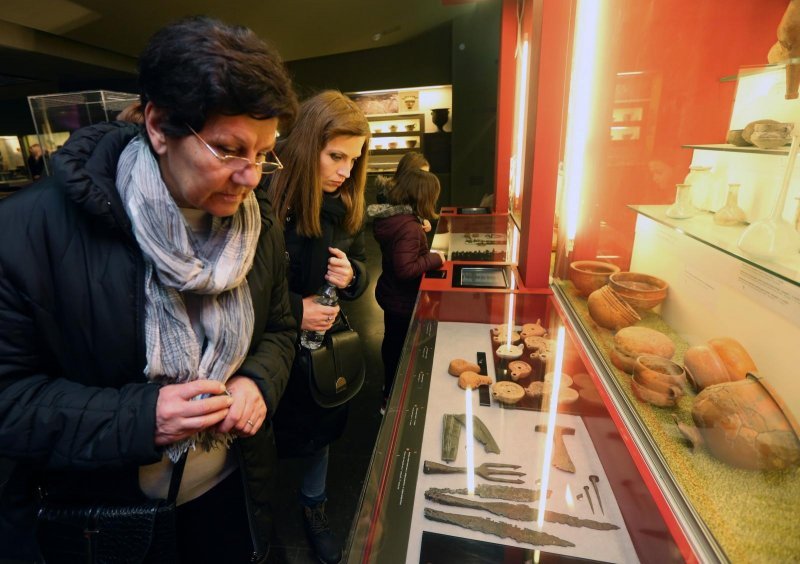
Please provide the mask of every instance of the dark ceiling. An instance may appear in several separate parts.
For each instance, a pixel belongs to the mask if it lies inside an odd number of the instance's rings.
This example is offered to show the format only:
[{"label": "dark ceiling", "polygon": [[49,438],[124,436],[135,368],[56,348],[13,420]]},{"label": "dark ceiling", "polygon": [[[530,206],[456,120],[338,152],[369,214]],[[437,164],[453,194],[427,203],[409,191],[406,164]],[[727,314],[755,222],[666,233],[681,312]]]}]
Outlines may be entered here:
[{"label": "dark ceiling", "polygon": [[128,81],[135,75],[136,57],[151,34],[165,23],[186,15],[207,14],[227,21],[246,25],[273,44],[287,61],[310,58],[386,46],[405,41],[467,13],[474,8],[475,1],[463,0],[293,0],[141,0],[134,2],[99,0],[38,0],[32,2],[4,1],[0,21],[0,100],[53,91],[53,84],[63,85],[78,81],[103,81],[107,84]]}]

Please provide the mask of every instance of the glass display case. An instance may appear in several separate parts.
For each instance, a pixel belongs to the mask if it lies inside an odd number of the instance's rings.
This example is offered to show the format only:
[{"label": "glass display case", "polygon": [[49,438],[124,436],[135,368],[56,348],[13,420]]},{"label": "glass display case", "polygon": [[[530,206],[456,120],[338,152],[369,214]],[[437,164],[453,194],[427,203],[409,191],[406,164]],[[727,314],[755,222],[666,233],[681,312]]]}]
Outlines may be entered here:
[{"label": "glass display case", "polygon": [[50,173],[49,159],[51,155],[63,145],[73,131],[95,123],[114,120],[117,114],[130,104],[139,100],[138,94],[101,90],[31,96],[28,97],[31,114],[40,145],[44,153],[46,174]]},{"label": "glass display case", "polygon": [[347,562],[634,562],[640,560],[681,561],[681,548],[674,539],[663,500],[653,494],[626,445],[629,440],[607,408],[603,390],[552,296],[514,291],[421,291],[400,363],[397,382],[380,431],[349,546]]},{"label": "glass display case", "polygon": [[[643,472],[652,476],[687,542],[686,560],[796,562],[800,556],[800,523],[795,516],[800,498],[800,445],[797,418],[800,413],[800,347],[800,243],[796,207],[800,184],[795,162],[800,106],[786,78],[796,71],[785,64],[764,65],[787,3],[746,1],[727,4],[725,13],[694,10],[688,2],[621,0],[608,5],[577,2],[572,75],[566,89],[570,107],[563,124],[564,172],[557,253],[553,275],[554,300],[592,367],[618,421],[631,434],[631,448],[642,454]],[[724,42],[724,54],[707,46]]]},{"label": "glass display case", "polygon": [[432,250],[443,251],[448,261],[470,261],[516,263],[519,250],[520,233],[515,222],[511,221],[508,214],[485,214],[486,208],[443,208],[431,246]]}]

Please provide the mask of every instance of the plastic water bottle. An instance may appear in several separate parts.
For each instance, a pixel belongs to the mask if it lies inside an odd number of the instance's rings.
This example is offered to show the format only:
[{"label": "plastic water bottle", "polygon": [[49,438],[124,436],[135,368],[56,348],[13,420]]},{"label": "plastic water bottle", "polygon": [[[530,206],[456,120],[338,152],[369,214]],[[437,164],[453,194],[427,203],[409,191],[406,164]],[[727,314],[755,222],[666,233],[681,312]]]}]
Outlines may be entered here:
[{"label": "plastic water bottle", "polygon": [[[324,286],[320,288],[314,302],[328,306],[335,306],[338,302],[338,296],[336,287],[330,283],[326,282]],[[325,335],[325,331],[321,331],[303,330],[301,334],[300,341],[302,347],[312,350],[318,349],[321,345]]]}]

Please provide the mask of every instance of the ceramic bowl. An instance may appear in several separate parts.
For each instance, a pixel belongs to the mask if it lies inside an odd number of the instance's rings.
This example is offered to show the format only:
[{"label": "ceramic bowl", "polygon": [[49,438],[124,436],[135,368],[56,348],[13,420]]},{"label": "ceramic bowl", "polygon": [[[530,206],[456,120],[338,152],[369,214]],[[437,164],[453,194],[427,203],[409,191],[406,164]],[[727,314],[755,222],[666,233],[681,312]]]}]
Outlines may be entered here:
[{"label": "ceramic bowl", "polygon": [[635,324],[642,319],[637,312],[608,285],[607,285],[591,293],[587,300],[587,307],[591,318],[599,326],[616,331]]},{"label": "ceramic bowl", "polygon": [[390,149],[394,149],[397,148],[397,142],[390,142],[389,141],[388,146]]},{"label": "ceramic bowl", "polygon": [[605,285],[608,281],[610,275],[621,270],[614,264],[599,261],[587,260],[580,260],[571,263],[569,277],[580,294],[586,297],[594,291]]},{"label": "ceramic bowl", "polygon": [[609,276],[609,285],[628,303],[635,308],[648,309],[653,308],[662,302],[667,297],[668,287],[667,282],[657,277],[641,273],[631,272],[616,272]]},{"label": "ceramic bowl", "polygon": [[417,142],[417,141],[412,139],[410,140],[406,140],[406,147],[410,148],[414,148],[416,146]]},{"label": "ceramic bowl", "polygon": [[405,127],[407,131],[413,131],[415,128],[415,124],[407,124]]}]

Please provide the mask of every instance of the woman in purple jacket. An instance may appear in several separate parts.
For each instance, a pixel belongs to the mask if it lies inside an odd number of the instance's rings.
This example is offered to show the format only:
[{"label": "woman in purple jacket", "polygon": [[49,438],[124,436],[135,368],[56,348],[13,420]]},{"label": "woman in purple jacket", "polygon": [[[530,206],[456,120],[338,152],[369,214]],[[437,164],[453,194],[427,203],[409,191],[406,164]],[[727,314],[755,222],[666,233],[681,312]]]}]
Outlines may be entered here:
[{"label": "woman in purple jacket", "polygon": [[439,179],[433,174],[422,170],[408,170],[399,176],[389,187],[387,194],[388,203],[368,206],[367,214],[373,218],[374,235],[380,245],[382,254],[382,273],[376,285],[376,300],[384,311],[385,332],[381,352],[385,370],[384,399],[381,410],[383,414],[391,390],[408,327],[410,323],[421,279],[424,272],[440,268],[445,260],[439,252],[429,250],[423,226],[425,220],[437,218],[435,207],[440,191]]}]

